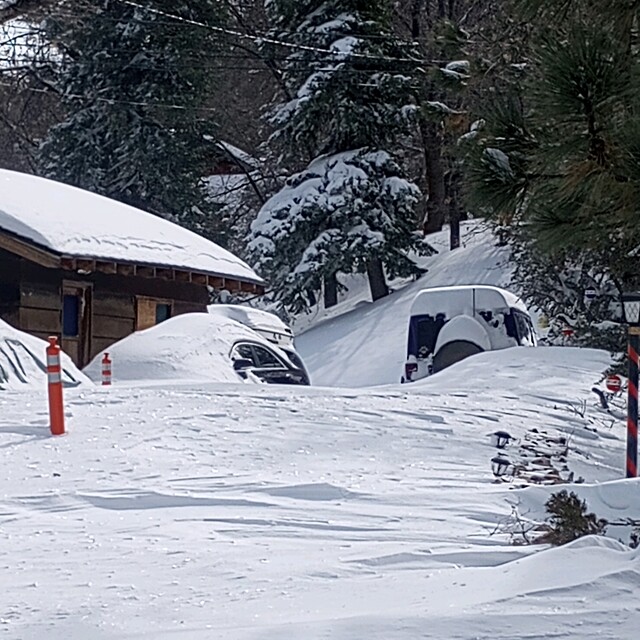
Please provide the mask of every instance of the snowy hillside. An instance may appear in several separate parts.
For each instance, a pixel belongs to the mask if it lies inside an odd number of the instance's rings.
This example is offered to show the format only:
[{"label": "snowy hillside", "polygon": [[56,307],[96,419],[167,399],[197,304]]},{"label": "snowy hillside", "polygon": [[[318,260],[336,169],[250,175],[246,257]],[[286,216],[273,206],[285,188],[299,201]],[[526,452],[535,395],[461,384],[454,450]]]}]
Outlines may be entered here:
[{"label": "snowy hillside", "polygon": [[417,281],[401,288],[391,295],[372,304],[364,281],[355,279],[348,283],[350,290],[344,302],[328,312],[301,318],[297,324],[298,331],[308,324],[313,324],[296,338],[296,345],[310,372],[315,385],[359,387],[400,382],[406,355],[406,334],[411,304],[417,292],[422,288],[466,284],[486,284],[510,288],[511,270],[508,264],[508,248],[498,246],[493,234],[476,221],[462,224],[462,247],[454,251],[448,251],[448,230],[429,237],[429,241],[440,253],[421,262],[427,273]]}]

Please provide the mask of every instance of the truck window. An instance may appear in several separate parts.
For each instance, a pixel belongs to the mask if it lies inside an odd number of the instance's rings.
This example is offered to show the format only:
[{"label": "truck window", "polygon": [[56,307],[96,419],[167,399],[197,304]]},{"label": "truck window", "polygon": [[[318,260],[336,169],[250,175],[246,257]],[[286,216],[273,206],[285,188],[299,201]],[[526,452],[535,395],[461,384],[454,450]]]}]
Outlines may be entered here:
[{"label": "truck window", "polygon": [[519,311],[514,309],[512,312],[515,320],[518,336],[518,341],[520,345],[531,345],[535,344],[535,338],[534,340],[532,325],[530,319],[526,315]]},{"label": "truck window", "polygon": [[439,332],[445,323],[445,318],[444,314],[440,313],[435,316],[427,315],[415,316],[411,318],[409,342],[409,355],[413,355],[419,358],[425,358],[433,353]]}]

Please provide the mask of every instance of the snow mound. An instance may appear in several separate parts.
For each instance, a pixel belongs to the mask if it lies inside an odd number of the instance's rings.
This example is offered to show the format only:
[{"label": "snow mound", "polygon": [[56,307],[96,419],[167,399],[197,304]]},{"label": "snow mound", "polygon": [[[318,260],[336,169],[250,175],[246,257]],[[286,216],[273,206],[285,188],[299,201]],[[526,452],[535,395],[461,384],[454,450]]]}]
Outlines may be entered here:
[{"label": "snow mound", "polygon": [[[107,350],[111,358],[114,384],[120,381],[165,380],[206,380],[216,382],[242,382],[234,370],[229,355],[236,341],[247,340],[270,346],[273,351],[278,349],[249,328],[229,318],[205,313],[193,313],[177,316],[146,330],[134,333],[113,345]],[[83,371],[96,382],[101,377],[101,353]]]},{"label": "snow mound", "polygon": [[[24,391],[45,389],[47,384],[46,365],[46,352],[47,342],[17,330],[0,320],[0,390]],[[62,356],[63,374],[63,383],[65,387],[73,387],[90,382],[75,366],[69,357],[63,352]]]},{"label": "snow mound", "polygon": [[72,186],[33,176],[0,169],[0,230],[8,231],[62,255],[105,260],[120,260],[145,264],[170,266],[216,275],[230,276],[257,283],[264,282],[248,265],[228,251],[190,231],[152,214]]}]

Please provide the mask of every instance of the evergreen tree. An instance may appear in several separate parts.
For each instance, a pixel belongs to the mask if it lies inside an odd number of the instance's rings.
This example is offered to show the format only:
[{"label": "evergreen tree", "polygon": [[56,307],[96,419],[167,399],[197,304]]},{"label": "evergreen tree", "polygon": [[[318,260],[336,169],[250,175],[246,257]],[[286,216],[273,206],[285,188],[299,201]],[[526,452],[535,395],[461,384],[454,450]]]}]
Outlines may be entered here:
[{"label": "evergreen tree", "polygon": [[216,239],[220,239],[212,208],[201,180],[212,152],[211,135],[215,133],[215,125],[201,112],[211,81],[205,68],[196,62],[201,52],[215,48],[214,32],[159,13],[166,12],[183,19],[218,24],[225,18],[219,0],[201,0],[197,3],[177,4],[169,0],[143,0],[144,8],[113,0],[104,0],[85,12],[55,14],[45,23],[48,36],[64,54],[61,68],[53,79],[62,96],[67,115],[64,121],[50,129],[40,148],[38,159],[40,173],[167,217]]},{"label": "evergreen tree", "polygon": [[[591,274],[608,281],[609,301],[599,307],[603,315],[591,318],[592,322],[610,320],[616,311],[612,302],[622,288],[632,283],[640,271],[630,253],[637,246],[636,231],[640,183],[640,123],[637,101],[640,66],[637,48],[632,42],[631,5],[613,7],[608,0],[586,0],[580,3],[557,1],[543,5],[526,5],[526,11],[539,9],[532,27],[530,50],[519,69],[525,71],[479,111],[485,126],[474,139],[479,143],[471,157],[469,173],[471,203],[476,210],[519,229],[511,236],[526,240],[527,250],[518,253],[522,269],[532,271],[543,262],[546,271],[573,273],[565,282],[567,292],[564,313],[570,317],[575,290],[569,292],[582,265],[588,265]],[[543,27],[553,18],[558,28],[549,36]],[[537,266],[529,258],[544,251]]]},{"label": "evergreen tree", "polygon": [[417,188],[402,178],[400,168],[385,151],[406,128],[413,111],[410,80],[402,71],[411,52],[401,47],[388,28],[390,4],[384,0],[272,0],[268,6],[275,39],[293,43],[284,63],[285,100],[271,109],[270,120],[275,130],[270,143],[281,152],[280,161],[294,167],[308,163],[307,169],[292,176],[282,190],[265,204],[253,226],[251,248],[256,261],[278,288],[280,302],[298,310],[312,303],[324,280],[326,305],[336,302],[337,273],[367,272],[374,300],[388,293],[383,265],[391,276],[417,274],[420,270],[406,256],[410,250],[422,251],[422,243],[412,228]]}]

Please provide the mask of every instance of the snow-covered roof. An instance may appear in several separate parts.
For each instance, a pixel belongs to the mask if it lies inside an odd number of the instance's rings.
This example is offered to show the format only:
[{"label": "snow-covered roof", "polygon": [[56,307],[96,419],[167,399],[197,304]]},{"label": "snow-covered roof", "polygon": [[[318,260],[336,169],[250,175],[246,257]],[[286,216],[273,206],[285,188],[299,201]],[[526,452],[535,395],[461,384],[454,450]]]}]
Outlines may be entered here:
[{"label": "snow-covered roof", "polygon": [[246,263],[228,251],[190,231],[157,216],[93,193],[60,183],[30,175],[0,169],[0,232],[5,231],[62,256],[168,267],[255,283],[264,282]]},{"label": "snow-covered roof", "polygon": [[217,141],[217,146],[230,156],[253,170],[259,166],[259,161],[250,154],[235,146],[223,141]]}]

